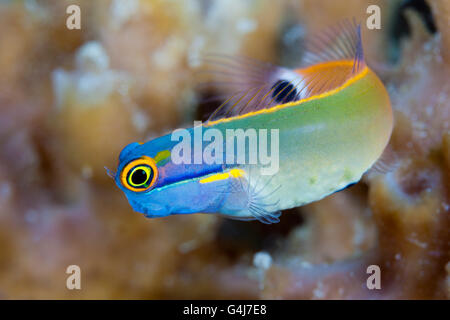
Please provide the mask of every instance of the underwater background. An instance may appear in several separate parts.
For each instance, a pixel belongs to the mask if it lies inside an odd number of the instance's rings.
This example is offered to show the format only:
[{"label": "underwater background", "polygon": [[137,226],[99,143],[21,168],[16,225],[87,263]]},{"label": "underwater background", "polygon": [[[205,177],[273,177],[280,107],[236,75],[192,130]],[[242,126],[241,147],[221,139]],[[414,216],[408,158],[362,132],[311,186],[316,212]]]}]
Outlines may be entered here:
[{"label": "underwater background", "polygon": [[[0,299],[314,299],[450,299],[450,0],[349,0],[345,1],[325,0],[107,0],[85,1],[47,0],[2,1],[0,8]],[[150,219],[134,211],[103,167],[116,169],[119,152],[127,143],[148,140],[207,117],[219,104],[208,99],[217,93],[199,90],[194,71],[198,58],[207,53],[242,55],[294,68],[301,59],[305,41],[312,34],[347,18],[354,18],[361,22],[366,62],[381,77],[389,92],[394,112],[394,129],[389,146],[397,155],[395,166],[385,174],[367,175],[358,184],[312,204],[283,212],[280,223],[272,225],[231,220],[215,215],[197,214]],[[75,3],[81,8],[81,29],[68,30],[66,7]],[[68,290],[66,268],[75,264],[81,268],[81,290]],[[381,270],[381,290],[369,290],[366,286],[369,265],[379,265]],[[378,5],[381,10],[381,30],[367,30],[368,5]]]}]

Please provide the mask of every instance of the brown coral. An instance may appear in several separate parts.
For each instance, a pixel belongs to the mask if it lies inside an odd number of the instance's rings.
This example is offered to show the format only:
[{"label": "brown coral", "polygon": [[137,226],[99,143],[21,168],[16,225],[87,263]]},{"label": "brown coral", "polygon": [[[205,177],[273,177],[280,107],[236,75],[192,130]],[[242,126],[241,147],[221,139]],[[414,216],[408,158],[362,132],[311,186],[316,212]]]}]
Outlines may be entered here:
[{"label": "brown coral", "polygon": [[[415,11],[405,11],[412,34],[401,42],[401,56],[396,66],[387,62],[389,23],[395,16],[396,1],[354,1],[344,5],[335,1],[282,1],[275,6],[272,1],[243,2],[238,0],[192,1],[172,1],[168,7],[164,1],[77,1],[85,15],[82,30],[66,30],[65,9],[69,2],[32,2],[34,6],[18,3],[0,4],[0,44],[3,49],[0,55],[0,298],[303,298],[312,299],[387,298],[450,298],[449,244],[450,118],[450,58],[449,6],[446,0],[429,1],[439,34],[429,34]],[[389,90],[395,114],[395,126],[390,145],[396,157],[388,173],[370,175],[357,185],[313,204],[284,213],[279,224],[268,226],[255,222],[235,222],[212,215],[178,216],[149,220],[133,212],[123,195],[105,173],[103,166],[114,168],[119,151],[128,142],[144,140],[190,122],[195,117],[196,91],[190,68],[197,57],[206,52],[237,53],[277,62],[284,34],[288,33],[302,43],[304,38],[333,21],[351,17],[364,21],[368,4],[378,4],[382,10],[382,30],[363,30],[367,62],[379,73]],[[82,290],[66,290],[66,267],[72,264],[80,265],[82,272]],[[379,265],[381,272],[381,290],[369,290],[366,286],[369,265]],[[272,266],[253,265],[253,255],[264,250],[272,256]],[[98,86],[83,87],[87,80]]]}]

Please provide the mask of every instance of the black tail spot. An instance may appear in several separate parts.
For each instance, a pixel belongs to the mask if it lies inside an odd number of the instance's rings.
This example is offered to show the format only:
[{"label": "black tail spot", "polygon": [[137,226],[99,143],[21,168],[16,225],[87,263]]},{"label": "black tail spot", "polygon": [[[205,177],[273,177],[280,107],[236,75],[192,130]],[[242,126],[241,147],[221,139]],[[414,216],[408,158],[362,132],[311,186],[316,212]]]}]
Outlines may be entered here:
[{"label": "black tail spot", "polygon": [[276,102],[281,103],[285,103],[289,102],[294,101],[295,97],[296,97],[297,91],[294,87],[289,81],[283,80],[278,80],[272,87],[273,91],[272,96],[275,100]]}]

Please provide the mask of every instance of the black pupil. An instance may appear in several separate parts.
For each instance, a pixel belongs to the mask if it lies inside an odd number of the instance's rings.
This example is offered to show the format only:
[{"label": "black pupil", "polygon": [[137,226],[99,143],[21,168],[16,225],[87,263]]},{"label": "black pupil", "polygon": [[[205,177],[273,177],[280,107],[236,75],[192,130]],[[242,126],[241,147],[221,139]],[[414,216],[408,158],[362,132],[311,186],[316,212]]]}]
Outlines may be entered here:
[{"label": "black pupil", "polygon": [[285,103],[290,102],[294,100],[296,96],[296,90],[292,84],[288,81],[284,80],[279,80],[273,85],[272,89],[274,89],[272,95],[276,102],[283,102]]},{"label": "black pupil", "polygon": [[147,178],[147,172],[142,169],[138,169],[132,174],[131,179],[132,183],[135,185],[140,185],[146,182]]}]

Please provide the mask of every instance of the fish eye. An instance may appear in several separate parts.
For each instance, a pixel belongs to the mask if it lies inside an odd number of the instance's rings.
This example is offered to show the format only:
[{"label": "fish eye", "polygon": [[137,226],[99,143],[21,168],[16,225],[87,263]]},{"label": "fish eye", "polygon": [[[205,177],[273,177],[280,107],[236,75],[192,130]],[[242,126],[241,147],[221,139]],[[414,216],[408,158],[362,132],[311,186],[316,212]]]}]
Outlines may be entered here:
[{"label": "fish eye", "polygon": [[128,189],[132,191],[139,192],[145,191],[151,188],[155,183],[157,178],[158,172],[155,161],[151,157],[143,156],[128,163],[123,169],[120,177],[122,185]]},{"label": "fish eye", "polygon": [[148,185],[148,181],[152,179],[153,173],[152,169],[148,166],[144,165],[141,165],[136,167],[129,173],[127,181],[129,185],[133,186],[134,187],[147,187]]}]

